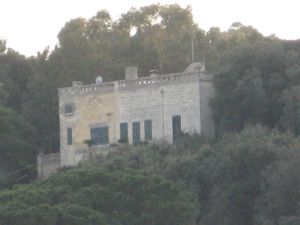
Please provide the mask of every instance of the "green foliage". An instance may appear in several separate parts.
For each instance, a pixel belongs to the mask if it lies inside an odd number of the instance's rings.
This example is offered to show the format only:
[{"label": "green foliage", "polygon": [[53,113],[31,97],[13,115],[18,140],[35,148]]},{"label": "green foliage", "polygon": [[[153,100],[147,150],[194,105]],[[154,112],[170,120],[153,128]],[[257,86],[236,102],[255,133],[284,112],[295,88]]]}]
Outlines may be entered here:
[{"label": "green foliage", "polygon": [[292,86],[291,89],[285,90],[282,95],[283,112],[283,116],[282,116],[280,121],[283,127],[290,130],[291,131],[297,135],[299,135],[300,133],[300,100],[299,96],[300,92],[300,86]]},{"label": "green foliage", "polygon": [[57,89],[58,85],[57,77],[54,73],[54,69],[52,65],[47,61],[48,53],[47,49],[41,54],[39,54],[37,58],[31,63],[33,74],[32,80],[27,84],[27,91],[23,98],[22,113],[26,119],[30,121],[31,123],[38,131],[36,138],[37,145],[39,146],[39,151],[47,153],[51,152],[55,152],[59,151],[59,135],[58,131],[59,127],[58,112],[58,106]]},{"label": "green foliage", "polygon": [[300,186],[300,178],[298,173],[300,169],[300,154],[298,151],[296,154],[292,154],[285,158],[280,159],[280,160],[270,167],[263,173],[264,181],[261,185],[262,192],[262,196],[257,202],[257,217],[256,215],[257,224],[271,225],[272,224],[276,225],[287,224],[298,224],[300,220],[299,208],[300,204],[300,192],[299,194]]},{"label": "green foliage", "polygon": [[42,223],[50,224],[117,224],[156,224],[160,225],[171,224],[181,224],[188,223],[194,220],[196,213],[195,209],[197,205],[192,194],[181,189],[172,182],[158,176],[148,175],[142,172],[135,170],[109,170],[97,167],[91,167],[87,168],[82,168],[60,173],[43,182],[38,182],[25,186],[17,186],[9,191],[4,191],[0,193],[0,222],[7,225],[14,224],[29,224],[33,225]]},{"label": "green foliage", "polygon": [[200,199],[207,201],[203,210],[202,215],[199,219],[201,224],[253,224],[254,207],[256,199],[260,198],[260,186],[263,180],[261,173],[271,165],[283,156],[294,150],[292,146],[298,142],[288,135],[282,135],[277,132],[270,132],[266,129],[259,127],[247,128],[239,134],[233,134],[227,135],[211,149],[210,156],[201,160],[199,163],[202,166],[198,170],[199,177],[203,176],[200,180],[199,189],[202,183],[208,189],[202,189],[200,193]]},{"label": "green foliage", "polygon": [[88,145],[89,149],[93,144],[93,140],[87,139],[86,141],[85,139],[83,143],[87,145]]},{"label": "green foliage", "polygon": [[35,131],[33,127],[28,123],[24,119],[11,109],[1,106],[0,109],[0,177],[0,189],[14,183],[17,181],[22,182],[30,180],[35,176],[35,171],[34,167],[36,159],[37,150],[32,139]]},{"label": "green foliage", "polygon": [[1,40],[0,38],[0,53],[1,53],[5,52],[6,48],[6,40]]},{"label": "green foliage", "polygon": [[[291,51],[286,47],[285,43],[280,41],[261,37],[252,41],[242,41],[224,55],[219,65],[219,71],[215,79],[216,95],[212,102],[215,120],[218,126],[218,130],[221,134],[228,131],[239,131],[247,124],[261,124],[270,128],[278,128],[292,131],[298,135],[297,121],[297,105],[298,99],[293,98],[296,94],[296,90],[298,73],[297,65],[300,59],[299,54]],[[293,127],[292,123],[295,123]]]},{"label": "green foliage", "polygon": [[7,92],[4,87],[4,84],[2,83],[0,83],[0,104],[1,106],[6,105],[8,96],[9,96]]}]

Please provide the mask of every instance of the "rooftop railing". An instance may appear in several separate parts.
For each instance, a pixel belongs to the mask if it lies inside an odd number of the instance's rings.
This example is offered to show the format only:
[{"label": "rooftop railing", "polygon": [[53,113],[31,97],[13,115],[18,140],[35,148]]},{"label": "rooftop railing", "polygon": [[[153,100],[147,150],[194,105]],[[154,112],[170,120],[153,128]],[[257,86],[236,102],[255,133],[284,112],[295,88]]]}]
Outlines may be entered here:
[{"label": "rooftop railing", "polygon": [[212,81],[212,75],[196,72],[191,73],[175,73],[146,77],[141,77],[135,80],[121,80],[117,81],[105,82],[98,84],[92,84],[73,87],[60,88],[59,91],[64,93],[71,94],[79,93],[81,95],[86,94],[92,92],[112,92],[116,89],[123,89],[143,87],[147,86],[162,85],[170,83],[183,82],[192,81],[198,79],[205,81]]}]

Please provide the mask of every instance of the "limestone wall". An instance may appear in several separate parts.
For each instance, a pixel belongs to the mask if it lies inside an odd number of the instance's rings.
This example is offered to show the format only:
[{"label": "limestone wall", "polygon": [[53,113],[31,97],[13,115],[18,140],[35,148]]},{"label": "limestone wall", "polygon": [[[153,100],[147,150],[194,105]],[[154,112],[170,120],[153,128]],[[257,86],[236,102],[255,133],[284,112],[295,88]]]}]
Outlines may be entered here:
[{"label": "limestone wall", "polygon": [[[60,120],[60,140],[61,146],[60,146],[62,166],[65,165],[77,165],[78,163],[86,158],[84,151],[87,151],[88,146],[82,142],[86,140],[90,140],[90,129],[95,127],[108,126],[109,128],[109,143],[115,143],[119,137],[115,135],[120,131],[116,125],[119,120],[119,112],[118,105],[116,105],[116,95],[114,91],[114,83],[109,83],[102,86],[100,85],[95,85],[61,89],[60,92],[59,104],[60,112],[59,116]],[[65,115],[64,110],[64,105],[70,103],[74,104],[75,110],[71,115]],[[67,145],[67,129],[72,127],[72,145]]]},{"label": "limestone wall", "polygon": [[38,178],[40,179],[44,179],[48,178],[51,174],[55,173],[59,169],[61,164],[60,161],[60,154],[58,153],[54,153],[56,154],[50,154],[46,155],[42,154],[39,154],[37,158],[37,162]]}]

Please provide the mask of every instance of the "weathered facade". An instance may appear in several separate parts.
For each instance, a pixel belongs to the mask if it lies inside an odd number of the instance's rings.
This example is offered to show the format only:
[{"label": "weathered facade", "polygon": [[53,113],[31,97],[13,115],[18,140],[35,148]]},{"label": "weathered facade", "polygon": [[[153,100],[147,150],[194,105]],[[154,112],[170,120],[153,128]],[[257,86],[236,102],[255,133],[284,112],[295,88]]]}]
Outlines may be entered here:
[{"label": "weathered facade", "polygon": [[198,133],[207,137],[213,137],[215,133],[209,105],[209,101],[214,94],[213,83],[212,85],[213,76],[205,72],[204,63],[193,63],[182,73],[159,75],[154,71],[147,77],[138,78],[136,67],[126,67],[125,80],[84,85],[80,82],[73,82],[72,87],[60,88],[59,93],[60,144],[61,142],[60,155],[61,166],[72,166],[77,165],[80,161],[89,159],[91,152],[86,143],[97,147],[98,151],[105,150],[109,145],[124,142],[131,144],[162,139],[172,143],[177,140],[181,132],[191,133],[189,134]]}]

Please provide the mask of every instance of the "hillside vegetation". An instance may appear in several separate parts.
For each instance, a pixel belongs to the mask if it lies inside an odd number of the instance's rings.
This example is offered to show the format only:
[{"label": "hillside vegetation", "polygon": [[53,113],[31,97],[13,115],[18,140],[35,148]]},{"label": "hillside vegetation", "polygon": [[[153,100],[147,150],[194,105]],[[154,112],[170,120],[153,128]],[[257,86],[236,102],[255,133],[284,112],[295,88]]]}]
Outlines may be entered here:
[{"label": "hillside vegetation", "polygon": [[179,144],[174,146],[162,143],[136,146],[121,146],[118,150],[111,153],[106,157],[100,157],[93,162],[83,163],[80,167],[73,169],[68,169],[52,176],[47,181],[37,181],[29,185],[16,185],[12,189],[0,192],[0,224],[11,225],[34,225],[43,224],[52,225],[126,224],[130,225],[149,224],[173,225],[192,224],[206,225],[223,224],[266,225],[298,225],[300,220],[300,197],[299,193],[300,181],[299,171],[300,167],[300,146],[299,139],[287,134],[281,134],[276,131],[270,131],[259,126],[257,127],[248,127],[239,134],[233,134],[225,135],[218,143],[206,143],[198,137],[185,136]]}]

